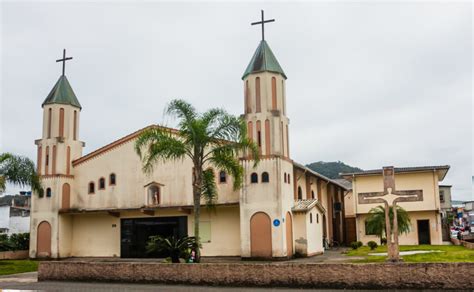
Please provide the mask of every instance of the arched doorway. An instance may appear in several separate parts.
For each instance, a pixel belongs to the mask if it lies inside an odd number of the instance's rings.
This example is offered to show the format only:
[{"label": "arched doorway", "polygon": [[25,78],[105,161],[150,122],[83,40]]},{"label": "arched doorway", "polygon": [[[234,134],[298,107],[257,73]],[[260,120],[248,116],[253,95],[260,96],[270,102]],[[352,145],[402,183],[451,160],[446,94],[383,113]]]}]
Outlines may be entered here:
[{"label": "arched doorway", "polygon": [[257,212],[251,217],[250,222],[250,229],[251,251],[251,257],[258,258],[268,258],[272,257],[272,245],[271,226],[271,222],[270,218],[266,213],[262,212]]},{"label": "arched doorway", "polygon": [[62,187],[62,199],[61,208],[64,209],[69,209],[70,207],[70,186],[68,183],[64,183]]},{"label": "arched doorway", "polygon": [[286,224],[286,232],[287,250],[287,254],[289,257],[293,256],[293,245],[292,219],[291,215],[288,211],[285,218]]},{"label": "arched doorway", "polygon": [[46,221],[42,221],[38,226],[37,231],[37,257],[50,257],[51,255],[51,228],[50,224]]}]

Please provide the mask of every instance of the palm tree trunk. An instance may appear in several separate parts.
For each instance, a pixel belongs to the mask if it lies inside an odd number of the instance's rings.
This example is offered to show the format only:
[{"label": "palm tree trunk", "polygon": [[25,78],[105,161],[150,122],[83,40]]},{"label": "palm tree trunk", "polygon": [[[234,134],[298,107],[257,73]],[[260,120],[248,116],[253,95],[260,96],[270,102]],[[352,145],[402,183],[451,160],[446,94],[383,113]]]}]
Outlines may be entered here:
[{"label": "palm tree trunk", "polygon": [[202,166],[198,165],[195,165],[193,173],[193,194],[194,226],[194,235],[196,239],[197,245],[198,246],[196,250],[195,258],[195,262],[200,263],[200,234],[199,230],[200,212],[201,187],[202,185]]}]

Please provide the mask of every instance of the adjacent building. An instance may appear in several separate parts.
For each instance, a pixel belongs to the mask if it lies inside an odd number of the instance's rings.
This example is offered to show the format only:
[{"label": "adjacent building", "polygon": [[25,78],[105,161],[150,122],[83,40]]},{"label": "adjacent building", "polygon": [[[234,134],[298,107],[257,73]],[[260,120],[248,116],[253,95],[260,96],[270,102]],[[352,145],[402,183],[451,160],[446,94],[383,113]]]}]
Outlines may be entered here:
[{"label": "adjacent building", "polygon": [[[442,206],[440,199],[440,191],[439,182],[444,179],[449,169],[449,166],[425,166],[421,167],[394,167],[396,191],[400,191],[413,192],[413,199],[409,202],[402,202],[396,203],[408,212],[411,222],[411,229],[408,234],[404,234],[399,237],[399,244],[404,245],[431,244],[442,244],[442,226],[441,222]],[[352,183],[352,189],[345,197],[347,238],[353,239],[361,241],[365,244],[369,241],[374,241],[379,242],[379,238],[374,234],[367,233],[366,224],[366,220],[371,209],[384,203],[367,203],[364,199],[364,195],[370,193],[382,193],[384,190],[384,179],[382,169],[377,169],[353,173],[349,173],[341,174],[344,178]]]}]

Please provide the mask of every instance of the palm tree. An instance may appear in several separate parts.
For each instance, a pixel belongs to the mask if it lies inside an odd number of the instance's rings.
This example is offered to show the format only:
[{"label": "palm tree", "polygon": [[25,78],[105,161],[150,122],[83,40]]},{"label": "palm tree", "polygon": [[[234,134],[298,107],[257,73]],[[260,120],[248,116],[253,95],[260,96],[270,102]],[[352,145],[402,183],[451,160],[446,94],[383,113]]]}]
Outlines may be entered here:
[{"label": "palm tree", "polygon": [[36,171],[35,166],[33,161],[26,157],[16,155],[9,153],[0,153],[0,192],[4,191],[7,183],[16,184],[14,185],[24,186],[28,185],[31,186],[32,190],[37,192],[41,192],[41,186],[39,176]]},{"label": "palm tree", "polygon": [[[192,184],[194,212],[194,235],[200,245],[199,232],[200,204],[202,197],[208,206],[212,206],[217,197],[217,191],[214,174],[210,166],[227,172],[234,180],[233,186],[235,190],[241,187],[243,182],[243,168],[239,160],[239,155],[248,154],[252,156],[256,165],[258,161],[258,147],[247,136],[246,124],[242,119],[231,115],[221,109],[211,109],[203,113],[198,113],[192,105],[182,100],[173,100],[168,106],[165,113],[177,119],[178,123],[177,130],[161,127],[154,127],[144,130],[139,136],[135,144],[135,150],[142,160],[144,172],[148,173],[152,171],[155,164],[160,161],[180,160],[187,157],[193,162]],[[196,261],[200,260],[199,247],[196,251]]]},{"label": "palm tree", "polygon": [[151,254],[159,252],[166,252],[170,256],[172,263],[180,263],[180,258],[184,258],[187,262],[191,256],[191,251],[199,248],[197,241],[195,237],[187,237],[177,238],[173,236],[166,238],[158,235],[156,236],[150,236],[148,241],[146,247],[147,252]]},{"label": "palm tree", "polygon": [[[385,210],[384,206],[378,206],[371,209],[366,220],[366,232],[369,234],[376,234],[380,239],[382,244],[382,237],[388,238],[386,233]],[[397,206],[398,235],[410,232],[411,221],[408,214],[406,210],[399,206]],[[393,209],[392,205],[389,209],[389,214],[391,230],[393,231]]]}]

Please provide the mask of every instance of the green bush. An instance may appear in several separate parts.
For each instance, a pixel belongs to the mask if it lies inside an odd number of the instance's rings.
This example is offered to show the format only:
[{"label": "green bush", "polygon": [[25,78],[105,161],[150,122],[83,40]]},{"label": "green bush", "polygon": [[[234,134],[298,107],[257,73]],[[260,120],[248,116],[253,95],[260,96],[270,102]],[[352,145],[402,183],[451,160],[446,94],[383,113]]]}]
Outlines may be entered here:
[{"label": "green bush", "polygon": [[359,248],[358,242],[351,242],[351,244],[350,245],[353,250],[355,250]]},{"label": "green bush", "polygon": [[29,248],[29,233],[20,233],[18,234],[12,234],[9,239],[13,250],[28,250]]},{"label": "green bush", "polygon": [[374,241],[369,241],[367,245],[369,246],[371,250],[373,250],[377,248],[378,246],[378,244]]},{"label": "green bush", "polygon": [[198,249],[199,247],[198,243],[195,237],[187,237],[177,238],[173,236],[172,237],[150,236],[146,246],[147,252],[151,255],[155,254],[158,252],[163,252],[171,258],[171,263],[180,263],[180,258],[184,258],[185,262],[189,262],[191,258],[192,251]]},{"label": "green bush", "polygon": [[358,248],[363,246],[363,243],[361,241],[357,241],[357,244]]}]

